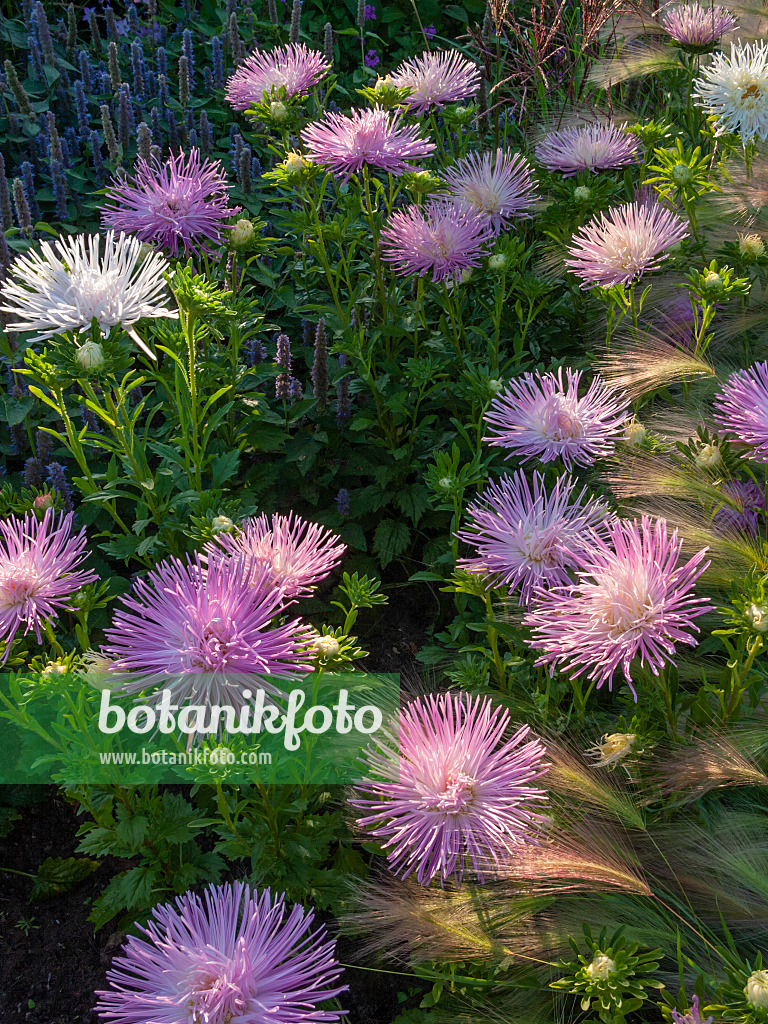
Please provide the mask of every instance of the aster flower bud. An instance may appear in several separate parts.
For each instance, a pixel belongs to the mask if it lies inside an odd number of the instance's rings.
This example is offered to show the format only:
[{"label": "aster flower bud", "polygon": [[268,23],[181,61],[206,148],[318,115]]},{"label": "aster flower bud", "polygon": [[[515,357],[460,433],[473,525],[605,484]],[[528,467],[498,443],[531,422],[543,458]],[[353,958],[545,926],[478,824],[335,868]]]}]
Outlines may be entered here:
[{"label": "aster flower bud", "polygon": [[79,365],[85,370],[100,369],[104,366],[105,362],[104,351],[102,345],[89,339],[76,350],[75,357]]},{"label": "aster flower bud", "polygon": [[489,257],[488,264],[488,269],[496,271],[503,271],[507,269],[509,262],[508,257],[503,253],[495,253]]},{"label": "aster flower bud", "polygon": [[236,223],[229,236],[231,246],[236,249],[246,247],[252,243],[255,233],[253,222],[245,218],[240,218]]},{"label": "aster flower bud", "polygon": [[627,425],[625,432],[625,442],[629,445],[633,447],[643,444],[647,436],[647,431],[644,425],[635,419],[633,419]]},{"label": "aster flower bud", "polygon": [[722,454],[720,449],[717,445],[709,444],[705,444],[700,447],[695,459],[696,464],[701,468],[712,468],[722,462]]},{"label": "aster flower bud", "polygon": [[235,529],[235,525],[232,519],[225,515],[218,515],[211,521],[211,532],[214,536],[223,533],[230,533]]},{"label": "aster flower bud", "polygon": [[288,115],[288,109],[286,105],[279,101],[272,101],[270,104],[270,112],[272,119],[278,122],[285,120]]},{"label": "aster flower bud", "polygon": [[324,661],[335,658],[339,655],[341,648],[338,640],[328,634],[317,638],[314,645],[319,659]]},{"label": "aster flower bud", "polygon": [[582,203],[588,202],[591,198],[592,192],[588,187],[582,185],[575,187],[573,195],[575,201]]},{"label": "aster flower bud", "polygon": [[768,632],[768,605],[759,605],[752,603],[745,608],[745,616],[749,624],[756,632],[761,633]]},{"label": "aster flower bud", "polygon": [[120,687],[121,683],[120,674],[112,670],[113,660],[98,650],[89,649],[82,654],[80,674],[85,681],[95,689],[100,691],[105,689],[114,690]]},{"label": "aster flower bud", "polygon": [[308,161],[300,154],[296,152],[289,152],[283,162],[283,166],[286,171],[290,173],[299,173],[309,166]]},{"label": "aster flower bud", "polygon": [[46,493],[38,495],[33,499],[33,506],[35,510],[44,512],[54,507],[54,497],[51,493],[47,492]]},{"label": "aster flower bud", "polygon": [[740,233],[738,246],[740,254],[745,260],[753,260],[757,259],[765,253],[765,245],[760,235],[756,234],[745,235]]},{"label": "aster flower bud", "polygon": [[635,733],[614,733],[604,735],[600,741],[586,751],[587,754],[596,758],[595,767],[606,767],[622,759],[630,753],[637,738]]},{"label": "aster flower bud", "polygon": [[605,980],[614,971],[616,966],[614,960],[599,952],[586,968],[586,972],[591,978]]},{"label": "aster flower bud", "polygon": [[744,989],[744,994],[747,1001],[750,1005],[757,1009],[768,1009],[768,970],[757,970],[751,974]]}]

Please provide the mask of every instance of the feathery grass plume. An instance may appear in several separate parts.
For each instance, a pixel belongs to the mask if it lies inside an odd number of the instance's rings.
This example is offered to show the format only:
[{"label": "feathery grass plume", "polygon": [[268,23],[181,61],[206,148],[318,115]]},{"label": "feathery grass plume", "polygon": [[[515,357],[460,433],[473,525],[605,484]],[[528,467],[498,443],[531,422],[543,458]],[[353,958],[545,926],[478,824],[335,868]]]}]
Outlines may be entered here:
[{"label": "feathery grass plume", "polygon": [[611,339],[611,350],[598,357],[595,364],[596,371],[607,385],[619,392],[624,392],[632,402],[646,393],[679,381],[688,381],[694,377],[703,376],[716,377],[716,371],[709,361],[673,341],[668,341],[655,332],[644,331],[638,337],[627,331],[618,333]]},{"label": "feathery grass plume", "polygon": [[588,77],[589,83],[607,90],[612,86],[632,79],[679,70],[679,59],[676,52],[669,45],[647,41],[636,40],[629,43],[618,52],[611,56],[595,62],[589,72]]},{"label": "feathery grass plume", "polygon": [[[514,950],[506,948],[490,934],[492,926],[488,914],[487,889],[463,887],[459,891],[424,887],[411,880],[403,880],[388,874],[356,885],[352,896],[354,908],[344,914],[341,921],[343,931],[356,937],[357,960],[382,953],[386,958],[416,963],[439,959],[450,961],[466,959],[479,960],[514,955]],[[528,908],[534,905],[534,901],[526,900]]]},{"label": "feathery grass plume", "polygon": [[[724,919],[730,931],[740,939],[763,938],[768,928],[768,843],[764,813],[747,812],[721,806],[704,827],[690,818],[679,818],[672,824],[654,829],[653,836],[659,854],[652,866],[656,877],[673,880],[675,889],[681,889],[699,918],[718,931]],[[646,859],[650,865],[653,855],[650,851]]]},{"label": "feathery grass plume", "polygon": [[544,740],[547,756],[551,763],[545,779],[545,784],[555,806],[560,798],[566,808],[575,804],[584,805],[592,813],[617,819],[625,827],[645,830],[645,821],[641,810],[637,807],[629,793],[621,787],[614,776],[605,773],[598,775],[585,759],[583,752],[564,739],[544,735]]},{"label": "feathery grass plume", "polygon": [[681,802],[691,802],[710,790],[731,786],[768,786],[768,778],[753,758],[739,748],[738,741],[728,732],[722,730],[694,736],[691,744],[684,747],[678,745],[667,751],[656,751],[652,767],[644,778],[649,788],[649,798],[654,800],[653,790],[665,797],[675,794]]},{"label": "feathery grass plume", "polygon": [[628,842],[624,832],[602,819],[585,816],[581,820],[567,821],[554,827],[545,841],[525,849],[524,854],[503,860],[494,874],[496,881],[511,885],[513,894],[526,893],[542,895],[550,894],[599,892],[606,893],[617,891],[645,895],[652,895],[639,859]]}]

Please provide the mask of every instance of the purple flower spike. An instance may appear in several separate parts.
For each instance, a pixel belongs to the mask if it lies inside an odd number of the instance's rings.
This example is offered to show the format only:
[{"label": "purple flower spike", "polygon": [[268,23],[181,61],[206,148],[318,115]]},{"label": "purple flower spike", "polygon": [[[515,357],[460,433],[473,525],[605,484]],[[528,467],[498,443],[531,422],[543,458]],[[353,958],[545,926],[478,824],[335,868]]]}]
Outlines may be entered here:
[{"label": "purple flower spike", "polygon": [[573,236],[566,265],[582,282],[581,288],[627,285],[642,277],[645,272],[657,268],[666,256],[669,247],[689,236],[687,224],[677,214],[657,203],[641,202],[622,205],[593,218]]},{"label": "purple flower spike", "polygon": [[589,466],[597,459],[611,454],[627,420],[626,400],[595,378],[582,398],[577,395],[582,372],[566,369],[567,385],[563,383],[563,367],[554,374],[527,373],[511,381],[507,388],[494,398],[485,417],[493,432],[487,439],[491,445],[503,448],[526,459],[536,458],[545,463],[560,458],[569,470],[574,465]]},{"label": "purple flower spike", "polygon": [[665,520],[643,517],[641,522],[618,521],[608,527],[609,541],[595,534],[589,547],[575,555],[578,583],[535,592],[533,608],[523,621],[533,632],[532,647],[544,652],[535,664],[561,668],[576,676],[583,674],[599,688],[605,684],[611,689],[614,674],[620,666],[633,694],[631,664],[636,657],[657,676],[674,654],[676,642],[696,646],[694,619],[712,609],[704,599],[695,597],[693,585],[710,564],[703,561],[707,548],[700,551],[684,565],[678,565],[683,542],[675,530],[670,534]]},{"label": "purple flower spike", "polygon": [[768,463],[768,362],[763,362],[731,375],[722,390],[715,398],[715,418],[728,432],[732,439],[750,447],[752,451],[751,456],[757,461]]},{"label": "purple flower spike", "polygon": [[93,572],[78,568],[87,557],[85,529],[73,536],[73,513],[61,514],[57,522],[55,511],[49,507],[40,521],[32,512],[22,517],[13,515],[0,522],[0,637],[6,644],[1,664],[7,660],[12,641],[20,627],[24,626],[24,634],[33,629],[38,642],[42,642],[41,630],[45,623],[55,619],[59,611],[73,609],[67,599],[83,586],[99,578]]},{"label": "purple flower spike", "polygon": [[415,872],[419,882],[426,886],[436,877],[442,883],[453,876],[460,883],[469,860],[480,881],[488,867],[499,862],[499,857],[537,839],[538,804],[544,797],[543,791],[530,785],[546,771],[544,747],[526,725],[504,740],[509,724],[509,710],[494,708],[488,698],[445,694],[417,699],[399,714],[399,738],[368,751],[368,763],[374,779],[358,784],[358,794],[349,803],[364,814],[357,823],[382,842],[392,869],[404,877]]},{"label": "purple flower spike", "polygon": [[543,474],[534,473],[532,489],[523,471],[488,484],[481,498],[466,509],[471,525],[456,535],[477,551],[476,557],[460,560],[459,564],[469,572],[488,576],[491,586],[508,586],[511,591],[520,589],[520,603],[528,605],[536,588],[570,584],[571,580],[568,570],[575,566],[575,556],[590,543],[593,530],[603,531],[612,517],[606,503],[594,498],[586,498],[586,488],[575,494],[576,482],[569,476],[561,476],[550,493],[546,492]]},{"label": "purple flower spike", "polygon": [[381,233],[383,258],[394,265],[396,272],[404,276],[415,274],[422,276],[431,272],[433,282],[459,279],[463,271],[479,265],[486,246],[494,234],[489,218],[466,206],[462,206],[448,200],[432,200],[423,208],[413,206],[393,212]]},{"label": "purple flower spike", "polygon": [[228,80],[226,90],[226,99],[235,110],[244,111],[253,107],[271,95],[273,89],[285,88],[287,97],[307,94],[313,86],[320,82],[331,68],[321,52],[309,49],[305,44],[291,44],[268,51],[254,51]]},{"label": "purple flower spike", "polygon": [[139,926],[142,936],[129,936],[106,976],[110,989],[96,993],[99,998],[96,1012],[110,1024],[192,1024],[338,1024],[344,1011],[317,1009],[317,1005],[346,991],[347,986],[337,985],[342,970],[335,956],[335,942],[327,938],[324,929],[313,930],[314,913],[272,894],[270,890],[254,891],[241,882],[206,888],[202,899],[190,891],[176,898],[176,903],[156,906],[147,927]]},{"label": "purple flower spike", "polygon": [[208,243],[219,246],[224,240],[222,232],[233,227],[225,222],[241,209],[228,206],[230,185],[219,161],[202,160],[198,149],[192,149],[186,154],[172,155],[163,163],[138,159],[134,179],[114,179],[107,190],[107,198],[113,203],[102,211],[102,223],[148,243],[158,243],[175,257],[182,247],[185,255],[214,252]]},{"label": "purple flower spike", "polygon": [[435,148],[435,144],[421,136],[418,126],[401,124],[400,116],[379,108],[354,111],[348,116],[329,111],[322,120],[308,125],[302,132],[302,139],[311,160],[332,170],[346,181],[366,165],[379,168],[384,171],[399,176],[405,172],[419,170],[410,161],[430,154]]}]

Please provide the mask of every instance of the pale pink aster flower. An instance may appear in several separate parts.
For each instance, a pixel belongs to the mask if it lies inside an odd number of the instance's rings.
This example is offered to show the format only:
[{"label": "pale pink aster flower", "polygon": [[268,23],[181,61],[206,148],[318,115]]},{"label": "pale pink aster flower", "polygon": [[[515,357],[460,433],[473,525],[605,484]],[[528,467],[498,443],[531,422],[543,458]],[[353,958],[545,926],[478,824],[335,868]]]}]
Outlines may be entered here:
[{"label": "pale pink aster flower", "polygon": [[0,520],[0,637],[6,644],[0,664],[5,664],[14,638],[20,627],[24,626],[24,635],[33,629],[38,642],[42,642],[41,627],[56,618],[58,611],[73,609],[68,600],[77,590],[99,578],[91,571],[78,568],[87,557],[85,528],[73,536],[74,513],[61,514],[57,521],[55,511],[50,507],[40,519],[33,513]]},{"label": "pale pink aster flower", "polygon": [[245,521],[237,532],[217,535],[215,542],[207,543],[205,551],[212,555],[223,551],[230,555],[251,557],[258,575],[266,568],[276,588],[280,589],[286,599],[311,595],[316,585],[335,569],[347,549],[333,532],[316,523],[310,523],[293,513],[286,516],[275,514],[271,518],[264,514]]},{"label": "pale pink aster flower", "polygon": [[697,2],[692,2],[666,8],[660,14],[660,23],[671,39],[687,50],[698,51],[710,49],[723,35],[738,28],[736,17],[726,8],[718,5],[705,6]]},{"label": "pale pink aster flower", "polygon": [[694,594],[693,585],[710,564],[703,561],[707,548],[700,551],[682,566],[678,564],[683,543],[675,529],[670,534],[665,520],[643,517],[641,522],[616,521],[608,526],[609,540],[595,534],[590,545],[575,555],[577,583],[536,592],[532,608],[523,621],[533,632],[531,646],[544,652],[535,664],[561,668],[575,676],[585,674],[598,688],[607,683],[610,690],[615,672],[620,668],[633,693],[631,663],[636,657],[657,676],[674,654],[676,642],[696,646],[694,619],[713,608]]},{"label": "pale pink aster flower", "polygon": [[466,508],[471,524],[455,536],[476,548],[477,556],[459,560],[458,564],[469,572],[488,576],[490,586],[506,585],[513,591],[520,588],[520,604],[529,604],[535,588],[570,584],[569,570],[576,565],[574,557],[590,541],[593,529],[602,530],[612,516],[608,506],[601,500],[586,497],[586,486],[575,494],[576,482],[569,476],[560,476],[553,489],[547,493],[542,473],[533,473],[533,488],[521,470],[497,482],[490,482],[479,500]]},{"label": "pale pink aster flower", "polygon": [[186,254],[212,253],[209,243],[218,246],[224,242],[223,231],[233,228],[226,221],[241,209],[228,206],[229,183],[219,161],[201,160],[200,151],[193,148],[187,153],[173,154],[163,163],[138,159],[133,179],[115,178],[107,189],[107,198],[114,204],[102,210],[102,223],[135,236],[143,242],[159,244],[174,256],[178,256],[180,246]]},{"label": "pale pink aster flower", "polygon": [[342,971],[335,954],[335,942],[327,937],[324,928],[314,929],[314,912],[285,902],[285,895],[275,896],[268,888],[258,892],[242,882],[206,887],[202,898],[191,891],[177,897],[175,902],[155,906],[147,926],[137,925],[142,935],[129,935],[107,974],[108,990],[98,992],[97,1013],[110,1024],[322,1024],[338,1024],[344,1011],[316,1007],[344,992],[348,988],[337,984]]},{"label": "pale pink aster flower", "polygon": [[244,61],[227,81],[226,99],[235,110],[245,111],[262,102],[264,98],[272,95],[272,90],[284,87],[288,98],[297,95],[306,95],[325,75],[331,67],[321,52],[309,49],[304,43],[291,43],[285,46],[277,47],[270,51],[255,51]]},{"label": "pale pink aster flower", "polygon": [[325,166],[344,177],[344,181],[367,165],[398,176],[405,172],[419,169],[408,161],[431,154],[435,147],[434,143],[422,137],[418,125],[403,125],[400,115],[376,107],[358,111],[352,110],[350,116],[328,111],[322,120],[308,125],[302,130],[302,141],[312,162]]},{"label": "pale pink aster flower", "polygon": [[[155,684],[170,690],[177,701],[194,698],[195,702],[242,707],[241,690],[251,674],[292,680],[312,670],[312,634],[299,619],[275,626],[273,620],[285,606],[284,594],[276,587],[267,568],[255,573],[252,561],[247,555],[236,558],[208,556],[206,567],[197,554],[190,560],[168,559],[136,581],[130,593],[119,598],[123,606],[116,611],[102,652],[113,659],[112,670],[120,674],[124,692],[137,692]],[[130,680],[122,673],[132,673]]]},{"label": "pale pink aster flower", "polygon": [[428,202],[424,207],[410,206],[391,215],[381,233],[383,259],[393,264],[395,271],[404,276],[415,274],[422,276],[431,271],[433,282],[458,279],[465,270],[479,265],[487,244],[494,236],[494,230],[488,218],[472,209],[445,199],[436,199]]},{"label": "pale pink aster flower", "polygon": [[711,63],[704,67],[694,83],[695,90],[692,94],[707,114],[716,116],[718,125],[716,135],[732,132],[738,132],[744,145],[756,138],[765,141],[768,137],[768,44],[763,40],[750,44],[731,44],[731,57],[719,52],[714,54]]},{"label": "pale pink aster flower", "polygon": [[561,172],[566,177],[585,171],[615,170],[640,161],[640,145],[636,138],[615,125],[588,124],[549,133],[536,148],[536,160],[549,170]]},{"label": "pale pink aster flower", "polygon": [[532,205],[540,198],[529,162],[519,154],[507,154],[501,148],[494,153],[470,154],[444,173],[444,179],[450,194],[457,203],[469,207],[487,220],[497,235],[515,219],[527,217]]},{"label": "pale pink aster flower", "polygon": [[666,250],[689,235],[688,227],[678,215],[657,203],[639,203],[625,204],[593,218],[573,236],[566,265],[582,282],[582,288],[605,287],[631,284],[649,270],[655,269],[667,255]]},{"label": "pale pink aster flower", "polygon": [[480,71],[476,64],[464,57],[456,50],[427,52],[403,62],[390,77],[396,89],[410,88],[411,92],[405,101],[410,109],[418,113],[424,112],[433,107],[440,108],[446,104],[460,101],[474,94],[480,86]]},{"label": "pale pink aster flower", "polygon": [[485,417],[493,432],[486,438],[491,445],[509,450],[513,454],[546,462],[560,458],[569,470],[574,465],[589,466],[598,458],[610,455],[623,432],[628,416],[625,399],[595,377],[582,399],[577,395],[582,372],[566,369],[567,385],[563,382],[563,367],[555,373],[527,373],[511,381],[507,388],[494,397]]},{"label": "pale pink aster flower", "polygon": [[762,362],[732,374],[714,400],[715,410],[714,417],[728,432],[732,439],[752,448],[751,457],[761,462],[768,462],[768,362]]},{"label": "pale pink aster flower", "polygon": [[500,856],[536,839],[537,804],[545,794],[529,784],[546,772],[544,747],[525,725],[505,741],[510,711],[492,706],[489,698],[444,694],[417,699],[400,712],[399,729],[366,754],[371,777],[359,784],[351,805],[364,814],[357,823],[382,842],[392,869],[403,877],[415,872],[420,883],[427,885],[437,876],[442,884],[452,876],[460,883],[468,859],[482,882],[484,865],[498,864]]}]

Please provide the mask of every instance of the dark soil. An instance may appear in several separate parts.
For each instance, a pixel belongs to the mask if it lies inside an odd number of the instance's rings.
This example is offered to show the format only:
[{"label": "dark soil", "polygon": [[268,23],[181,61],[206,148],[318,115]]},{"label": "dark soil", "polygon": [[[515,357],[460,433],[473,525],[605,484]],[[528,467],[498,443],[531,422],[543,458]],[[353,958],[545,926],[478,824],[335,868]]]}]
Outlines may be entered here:
[{"label": "dark soil", "polygon": [[[75,809],[50,786],[43,801],[19,808],[21,815],[7,837],[0,839],[0,1024],[97,1024],[93,992],[105,986],[105,974],[124,937],[106,927],[96,934],[87,919],[90,902],[114,875],[131,864],[107,857],[97,872],[67,893],[31,905],[28,900],[33,879],[1,870],[6,869],[34,874],[45,858],[75,856],[79,824]],[[365,666],[370,671],[399,672],[406,689],[418,685],[419,667],[414,657],[427,636],[427,611],[414,597],[414,588],[404,588],[402,595],[385,608],[361,615],[358,632],[361,644],[372,653]],[[389,1024],[403,1007],[397,993],[410,985],[407,978],[350,968],[342,979],[351,989],[343,998],[349,1024]],[[354,962],[354,943],[341,937],[338,951],[341,962]]]}]

